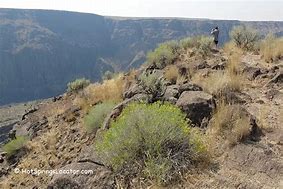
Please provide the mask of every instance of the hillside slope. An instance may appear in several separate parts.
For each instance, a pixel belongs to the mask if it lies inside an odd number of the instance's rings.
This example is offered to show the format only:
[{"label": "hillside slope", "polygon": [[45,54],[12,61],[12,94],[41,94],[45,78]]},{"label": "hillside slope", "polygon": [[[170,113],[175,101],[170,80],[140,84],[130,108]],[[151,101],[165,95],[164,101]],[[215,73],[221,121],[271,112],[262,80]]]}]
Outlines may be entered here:
[{"label": "hillside slope", "polygon": [[[221,29],[221,44],[229,39],[228,34],[232,27],[242,23],[238,21],[189,20],[183,19],[169,19],[117,18],[105,17],[92,14],[88,14],[59,11],[0,9],[0,104],[6,104],[14,102],[20,102],[49,97],[62,93],[65,89],[66,83],[79,77],[85,77],[97,82],[106,70],[115,71],[127,70],[140,65],[144,62],[146,52],[151,49],[155,48],[158,43],[168,40],[181,38],[201,34],[208,35],[211,29],[217,24]],[[282,35],[283,27],[283,22],[257,22],[249,23],[245,23],[251,25],[260,30],[264,34],[270,31],[274,32]]]},{"label": "hillside slope", "polygon": [[[166,64],[159,64],[155,61],[138,69],[101,83],[93,83],[79,91],[74,91],[38,104],[36,110],[25,115],[23,119],[14,126],[14,134],[19,137],[25,135],[31,137],[28,142],[10,156],[6,153],[1,153],[1,171],[0,188],[7,188],[154,188],[160,188],[160,183],[153,179],[157,176],[168,179],[170,183],[165,183],[163,188],[261,188],[283,188],[283,182],[283,129],[282,125],[283,117],[283,63],[282,58],[274,63],[266,63],[257,53],[239,51],[235,49],[221,50],[210,48],[205,56],[199,56],[199,49],[179,47],[174,58]],[[122,133],[124,137],[118,139],[119,144],[112,143],[114,151],[121,144],[123,152],[131,152],[131,145],[136,142],[132,136],[139,137],[134,129],[128,129],[121,132],[117,126],[118,122],[122,120],[121,128],[128,123],[139,132],[147,128],[156,128],[154,124],[146,126],[147,121],[153,121],[160,120],[156,133],[148,132],[158,139],[164,134],[161,126],[165,119],[170,118],[175,122],[173,107],[182,111],[186,117],[187,127],[199,135],[198,144],[204,143],[204,150],[207,154],[198,167],[196,161],[192,161],[189,167],[183,171],[176,173],[182,177],[177,180],[160,175],[146,176],[142,173],[136,172],[129,176],[130,171],[136,171],[135,166],[140,157],[150,158],[149,154],[144,154],[144,146],[152,141],[146,140],[141,143],[142,151],[134,152],[134,161],[127,166],[123,167],[126,171],[117,172],[107,161],[107,157],[99,156],[96,144],[103,139],[102,135],[109,132],[116,126],[114,137]],[[156,114],[155,119],[149,119],[145,113],[135,114],[124,109],[134,102],[143,104],[150,109],[149,105],[157,102],[160,110],[163,105],[170,108],[166,118]],[[14,170],[91,170],[93,174],[58,174],[42,173],[28,174]],[[102,115],[103,108],[94,114],[91,111],[109,101],[117,102],[117,106],[111,109],[107,115]],[[171,149],[170,153],[178,157],[178,150],[184,150],[184,145],[179,149],[178,143],[165,143],[165,149]],[[86,118],[90,114],[95,121],[89,130]],[[156,161],[160,172],[167,162]],[[177,161],[177,166],[185,161],[182,156]],[[126,119],[128,115],[133,115],[127,123]],[[148,166],[138,163],[139,167]],[[186,151],[185,155],[195,151]],[[141,122],[132,123],[142,118]],[[115,151],[113,156],[119,158]],[[175,169],[167,169],[172,173]],[[99,116],[103,117],[98,122]],[[121,157],[127,157],[126,153]],[[168,135],[162,136],[167,139]],[[129,137],[132,141],[127,141]]]}]

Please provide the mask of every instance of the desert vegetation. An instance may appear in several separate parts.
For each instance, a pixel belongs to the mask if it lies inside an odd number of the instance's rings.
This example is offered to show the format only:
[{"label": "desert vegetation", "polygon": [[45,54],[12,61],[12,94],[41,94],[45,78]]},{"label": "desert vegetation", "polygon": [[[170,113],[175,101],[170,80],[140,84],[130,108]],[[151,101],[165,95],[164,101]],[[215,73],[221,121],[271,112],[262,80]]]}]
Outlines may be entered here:
[{"label": "desert vegetation", "polygon": [[87,130],[87,131],[91,133],[96,131],[100,128],[103,123],[103,122],[106,117],[111,111],[115,105],[115,103],[111,102],[103,102],[103,103],[95,105],[93,108],[92,107],[86,116],[85,115],[84,122],[85,126]]},{"label": "desert vegetation", "polygon": [[147,63],[156,66],[157,68],[161,68],[161,69],[168,65],[172,64],[177,57],[178,57],[179,43],[176,41],[171,41],[169,42],[163,43],[158,46],[154,51],[148,53],[147,58]]},{"label": "desert vegetation", "polygon": [[82,79],[77,79],[69,83],[68,82],[67,88],[68,86],[67,91],[70,92],[78,92],[78,91],[83,89],[89,85],[90,84],[90,80],[84,79],[86,78],[80,78]]},{"label": "desert vegetation", "polygon": [[227,141],[229,145],[234,145],[242,141],[247,138],[250,134],[251,130],[250,119],[247,113],[240,105],[236,104],[232,105],[226,104],[222,102],[218,104],[218,107],[213,116],[212,119],[210,127],[210,131],[208,133],[213,136],[212,137],[213,139],[217,139],[219,137]]},{"label": "desert vegetation", "polygon": [[205,57],[211,54],[211,52],[213,40],[211,37],[203,36],[197,36],[195,37],[191,37],[183,39],[180,42],[182,48],[186,50],[190,49],[195,53],[200,55],[203,57]]},{"label": "desert vegetation", "polygon": [[283,56],[283,38],[279,38],[274,36],[273,34],[268,34],[265,39],[261,42],[260,49],[260,53],[263,57],[264,60],[269,63],[276,62],[282,58]]},{"label": "desert vegetation", "polygon": [[21,149],[26,145],[24,144],[28,141],[28,137],[24,136],[20,136],[10,141],[2,147],[5,152],[6,152],[8,157],[10,157],[14,155]]},{"label": "desert vegetation", "polygon": [[230,33],[230,37],[232,40],[236,45],[238,47],[246,51],[251,51],[256,50],[256,48],[260,39],[260,37],[257,31],[254,29],[250,27],[243,25],[239,25],[241,26],[236,26],[232,29]]},{"label": "desert vegetation", "polygon": [[[280,112],[280,80],[274,80],[275,84],[270,84],[270,80],[280,74],[277,67],[265,63],[277,61],[280,65],[280,49],[281,39],[273,36],[268,36],[260,42],[257,32],[245,26],[237,26],[231,33],[231,41],[225,45],[223,49],[213,49],[210,37],[199,36],[187,38],[179,41],[172,41],[161,44],[147,56],[147,62],[141,69],[133,70],[128,73],[114,75],[108,72],[102,82],[82,84],[76,80],[70,86],[72,93],[55,103],[70,104],[64,109],[48,120],[50,125],[43,128],[48,130],[31,147],[27,158],[30,162],[36,156],[45,157],[46,150],[50,154],[44,161],[34,160],[36,164],[49,169],[72,165],[76,166],[90,162],[96,172],[94,176],[84,178],[84,182],[75,180],[83,186],[88,182],[107,184],[103,179],[110,179],[113,187],[120,188],[136,188],[163,187],[172,188],[217,187],[222,188],[223,182],[213,175],[218,174],[223,177],[229,174],[228,181],[232,183],[224,183],[225,187],[232,188],[236,185],[234,178],[239,178],[250,186],[250,180],[246,180],[246,173],[254,173],[258,166],[259,159],[281,158],[268,151],[272,146],[263,140],[257,140],[257,131],[270,131],[279,128],[268,125],[278,120],[267,121],[267,117],[278,116]],[[14,154],[21,146],[18,138],[5,148],[8,154]],[[45,185],[62,184],[60,179],[42,178],[38,179],[44,180]],[[243,168],[244,174],[238,177],[235,172],[231,172],[231,167],[239,167],[240,172]],[[254,156],[258,156],[256,166],[252,164],[251,160]],[[21,167],[32,166],[26,162],[19,164]],[[64,182],[73,183],[73,178],[67,178]],[[258,150],[260,145],[269,153],[262,153],[262,149]],[[21,178],[15,176],[11,176],[13,181]],[[263,178],[268,178],[269,169]],[[258,179],[253,175],[247,179]],[[210,185],[211,178],[217,180]],[[60,156],[55,153],[59,148]],[[35,151],[39,145],[40,152]],[[259,114],[253,111],[258,108]],[[272,145],[278,145],[273,140]],[[278,100],[273,103],[272,99]],[[253,76],[248,79],[248,75]],[[109,122],[109,126],[104,125]]]},{"label": "desert vegetation", "polygon": [[204,144],[190,131],[190,127],[185,120],[185,116],[180,109],[168,104],[157,103],[148,105],[135,103],[128,106],[123,112],[117,121],[113,122],[110,129],[102,136],[102,139],[96,142],[96,147],[102,159],[118,173],[131,177],[137,175],[137,176],[151,179],[160,184],[167,184],[181,176],[179,174],[196,165],[204,157],[206,152]]}]

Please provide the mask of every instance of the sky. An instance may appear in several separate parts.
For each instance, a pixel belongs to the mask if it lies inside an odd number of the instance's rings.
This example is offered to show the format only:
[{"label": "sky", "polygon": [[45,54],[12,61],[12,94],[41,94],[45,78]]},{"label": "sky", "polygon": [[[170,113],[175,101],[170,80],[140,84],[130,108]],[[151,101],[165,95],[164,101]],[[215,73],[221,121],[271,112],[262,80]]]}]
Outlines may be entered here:
[{"label": "sky", "polygon": [[171,17],[194,18],[202,18],[217,19],[234,20],[257,21],[283,21],[283,0],[207,0],[0,0],[0,8],[12,8],[35,9],[42,9],[63,10],[79,12],[93,13],[106,16],[140,17]]}]

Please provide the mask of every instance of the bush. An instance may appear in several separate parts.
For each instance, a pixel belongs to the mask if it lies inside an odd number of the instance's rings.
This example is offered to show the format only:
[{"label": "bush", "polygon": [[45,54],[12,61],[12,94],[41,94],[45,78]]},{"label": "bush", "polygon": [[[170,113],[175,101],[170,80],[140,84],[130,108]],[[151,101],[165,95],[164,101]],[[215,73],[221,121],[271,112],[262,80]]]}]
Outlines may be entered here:
[{"label": "bush", "polygon": [[242,109],[240,105],[227,105],[223,103],[218,106],[216,113],[213,115],[211,123],[211,127],[215,135],[220,135],[223,139],[227,140],[230,145],[233,145],[243,140],[248,136],[250,135],[251,129],[250,120],[246,112]]},{"label": "bush", "polygon": [[28,137],[24,136],[20,136],[16,138],[17,139],[12,140],[6,144],[2,147],[5,152],[6,152],[8,157],[10,157],[16,154],[20,149],[24,147],[25,143],[28,141]]},{"label": "bush", "polygon": [[90,111],[85,117],[84,119],[84,123],[86,128],[89,133],[96,131],[100,128],[103,123],[103,122],[106,117],[111,111],[114,107],[116,103],[110,102],[104,102],[93,107]]},{"label": "bush", "polygon": [[154,65],[158,68],[161,69],[162,69],[168,65],[172,64],[177,57],[178,57],[179,51],[179,43],[175,41],[171,41],[160,44],[154,51],[148,53],[147,58],[147,64]]},{"label": "bush", "polygon": [[282,58],[283,56],[283,38],[276,38],[274,35],[270,34],[266,36],[266,37],[262,42],[260,46],[260,53],[263,57],[266,62],[270,63],[275,62]]},{"label": "bush", "polygon": [[192,37],[186,38],[182,40],[181,41],[181,47],[185,49],[185,50],[190,49],[191,49],[198,54],[204,57],[210,55],[211,51],[212,48],[211,48],[213,41],[214,40],[210,37],[202,36],[195,36],[197,37]]},{"label": "bush", "polygon": [[68,85],[68,87],[67,91],[70,92],[78,92],[78,91],[83,89],[89,85],[90,84],[90,80],[84,79],[86,78],[82,78],[80,79],[76,79],[75,81],[68,83],[67,87]]},{"label": "bush", "polygon": [[179,71],[176,65],[169,65],[171,66],[167,66],[165,69],[164,77],[167,79],[165,80],[167,80],[174,84],[177,82],[178,77],[180,77],[179,75]]},{"label": "bush", "polygon": [[162,95],[165,91],[165,84],[163,79],[156,73],[149,74],[145,73],[144,73],[140,75],[139,79],[146,92],[149,94],[151,94],[156,97],[157,96]]},{"label": "bush", "polygon": [[116,75],[112,72],[108,70],[108,71],[105,72],[102,77],[103,80],[109,80],[114,78],[115,76]]},{"label": "bush", "polygon": [[99,155],[105,163],[113,168],[116,173],[121,174],[129,178],[139,176],[151,179],[161,184],[165,184],[180,177],[180,174],[198,163],[206,152],[204,145],[200,141],[198,137],[192,133],[185,119],[185,115],[175,106],[168,104],[162,104],[158,102],[150,105],[139,103],[134,103],[126,107],[118,119],[112,123],[110,129],[103,134],[100,139],[96,141],[96,148]]},{"label": "bush", "polygon": [[256,30],[255,30],[244,25],[239,25],[241,26],[235,26],[230,33],[230,37],[236,45],[238,47],[244,50],[250,51],[255,50],[256,45],[260,38]]}]

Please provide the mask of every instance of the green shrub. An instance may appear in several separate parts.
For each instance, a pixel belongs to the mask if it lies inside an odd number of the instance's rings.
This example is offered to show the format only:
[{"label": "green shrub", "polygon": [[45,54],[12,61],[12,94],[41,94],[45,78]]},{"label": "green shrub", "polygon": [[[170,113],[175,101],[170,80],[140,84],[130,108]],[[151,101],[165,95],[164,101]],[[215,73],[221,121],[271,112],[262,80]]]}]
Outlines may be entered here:
[{"label": "green shrub", "polygon": [[204,36],[194,36],[196,37],[191,37],[183,39],[180,43],[182,48],[186,49],[184,50],[191,49],[197,54],[199,54],[204,57],[209,55],[211,52],[211,48],[213,41],[214,40],[210,37]]},{"label": "green shrub", "polygon": [[255,49],[260,38],[256,30],[253,29],[244,25],[239,25],[241,26],[235,26],[230,33],[230,37],[236,45],[238,47],[244,50],[250,51],[255,50]]},{"label": "green shrub", "polygon": [[112,123],[110,129],[97,139],[96,144],[96,149],[98,154],[103,160],[105,164],[112,167],[115,172],[128,178],[136,177],[142,177],[150,179],[160,184],[166,184],[180,178],[181,174],[198,163],[205,154],[206,150],[204,146],[196,135],[192,133],[190,128],[185,119],[185,115],[175,106],[168,104],[162,104],[159,102],[152,104],[134,103],[126,107],[118,119]]},{"label": "green shrub", "polygon": [[102,79],[105,80],[109,80],[114,78],[115,76],[115,74],[114,73],[110,71],[107,71],[103,74]]},{"label": "green shrub", "polygon": [[179,43],[176,41],[171,41],[160,44],[154,51],[148,53],[147,58],[147,64],[154,65],[158,68],[161,69],[173,63],[176,58],[178,57],[179,49]]},{"label": "green shrub", "polygon": [[86,128],[89,133],[96,131],[100,128],[103,123],[104,120],[108,114],[109,114],[116,104],[113,102],[104,102],[93,107],[90,111],[85,117],[84,119],[84,123]]},{"label": "green shrub", "polygon": [[79,92],[77,91],[81,90],[86,87],[90,84],[90,80],[88,80],[84,78],[79,78],[81,79],[76,79],[75,81],[68,83],[67,87],[68,85],[68,87],[67,91],[70,92]]},{"label": "green shrub", "polygon": [[149,74],[145,73],[144,73],[140,75],[139,79],[141,83],[141,84],[144,88],[147,93],[152,94],[155,96],[157,96],[163,94],[165,90],[165,84],[163,79],[156,73]]},{"label": "green shrub", "polygon": [[28,137],[24,136],[20,136],[15,139],[10,141],[2,147],[5,152],[6,152],[8,157],[10,157],[17,153],[20,149],[24,147],[25,143],[28,141]]}]

